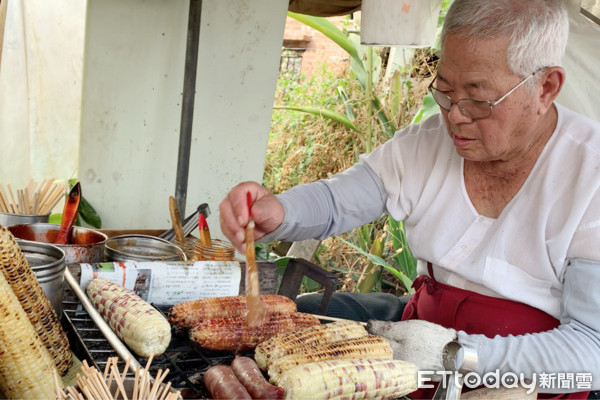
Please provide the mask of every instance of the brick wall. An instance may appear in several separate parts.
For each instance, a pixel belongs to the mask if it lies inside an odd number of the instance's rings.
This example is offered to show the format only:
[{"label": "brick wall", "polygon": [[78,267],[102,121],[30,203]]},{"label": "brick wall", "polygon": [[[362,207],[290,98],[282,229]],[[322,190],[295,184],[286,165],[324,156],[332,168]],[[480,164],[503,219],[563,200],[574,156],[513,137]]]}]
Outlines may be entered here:
[{"label": "brick wall", "polygon": [[[308,77],[312,76],[325,62],[328,66],[328,70],[335,72],[344,70],[347,66],[349,61],[349,56],[341,47],[321,33],[292,18],[287,17],[286,25],[284,35],[284,49],[296,49],[297,54],[301,55],[301,62],[299,72]],[[348,23],[348,17],[343,16],[327,18],[342,30]],[[305,49],[304,51],[297,49]]]}]

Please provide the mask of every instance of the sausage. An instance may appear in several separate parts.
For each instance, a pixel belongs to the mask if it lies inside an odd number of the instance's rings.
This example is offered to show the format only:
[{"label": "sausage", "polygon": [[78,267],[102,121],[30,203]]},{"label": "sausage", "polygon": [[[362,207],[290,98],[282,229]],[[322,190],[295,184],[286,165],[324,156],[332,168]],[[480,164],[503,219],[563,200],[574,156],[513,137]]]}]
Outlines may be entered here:
[{"label": "sausage", "polygon": [[282,399],[284,395],[284,391],[282,388],[272,385],[267,381],[254,360],[250,357],[236,356],[233,361],[231,366],[237,378],[244,386],[253,399]]},{"label": "sausage", "polygon": [[209,368],[204,374],[204,384],[214,399],[252,399],[249,393],[238,379],[234,373],[232,367],[225,365],[217,365]]}]

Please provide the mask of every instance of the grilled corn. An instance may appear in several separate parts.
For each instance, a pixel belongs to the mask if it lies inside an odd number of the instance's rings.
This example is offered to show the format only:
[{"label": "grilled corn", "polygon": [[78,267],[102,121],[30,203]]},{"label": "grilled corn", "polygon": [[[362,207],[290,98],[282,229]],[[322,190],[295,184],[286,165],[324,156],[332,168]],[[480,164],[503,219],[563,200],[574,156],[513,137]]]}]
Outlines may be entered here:
[{"label": "grilled corn", "polygon": [[344,340],[367,335],[367,331],[359,322],[351,321],[336,321],[336,322],[314,326],[300,330],[280,334],[258,345],[255,350],[255,360],[258,366],[263,370],[267,370],[272,361],[284,356],[288,354],[292,354],[298,351],[304,351],[308,348],[320,345],[320,344]]},{"label": "grilled corn", "polygon": [[285,399],[391,399],[403,396],[416,390],[418,382],[417,377],[417,366],[408,362],[397,360],[359,359],[349,360],[331,360],[299,365],[289,370],[282,375],[279,385],[285,392]]},{"label": "grilled corn", "polygon": [[4,276],[0,273],[0,391],[9,398],[36,399],[55,399],[53,372],[55,368],[54,361],[37,334],[28,317]]},{"label": "grilled corn", "polygon": [[0,268],[4,277],[20,303],[35,331],[50,354],[60,375],[64,375],[72,363],[72,355],[67,336],[54,309],[42,289],[34,273],[11,232],[4,227],[0,227]]},{"label": "grilled corn", "polygon": [[[246,303],[246,296],[227,296],[223,297],[206,298],[189,301],[175,305],[169,312],[169,322],[183,328],[190,328],[202,321],[206,319],[246,316],[248,309]],[[263,305],[269,313],[275,313],[288,314],[297,311],[296,303],[287,297],[279,295],[262,295],[260,297]]]},{"label": "grilled corn", "polygon": [[348,359],[365,358],[373,358],[385,360],[389,360],[393,359],[393,352],[389,342],[383,337],[371,335],[370,335],[325,344],[315,347],[311,350],[307,350],[284,356],[273,361],[268,370],[268,374],[270,379],[274,384],[278,384],[281,375],[290,369],[298,365],[319,361]]},{"label": "grilled corn", "polygon": [[171,339],[171,327],[166,318],[157,310],[134,293],[121,286],[102,278],[95,278],[87,285],[86,292],[92,303],[119,338],[125,342],[137,355],[148,358],[151,354],[160,355],[167,349]]},{"label": "grilled corn", "polygon": [[227,350],[232,351],[253,349],[260,343],[280,333],[293,331],[310,326],[318,325],[320,322],[314,315],[296,312],[291,314],[271,314],[269,321],[262,325],[257,327],[250,327],[247,322],[245,317],[219,318],[205,320],[196,325],[189,331],[190,339],[204,348],[215,350]]}]

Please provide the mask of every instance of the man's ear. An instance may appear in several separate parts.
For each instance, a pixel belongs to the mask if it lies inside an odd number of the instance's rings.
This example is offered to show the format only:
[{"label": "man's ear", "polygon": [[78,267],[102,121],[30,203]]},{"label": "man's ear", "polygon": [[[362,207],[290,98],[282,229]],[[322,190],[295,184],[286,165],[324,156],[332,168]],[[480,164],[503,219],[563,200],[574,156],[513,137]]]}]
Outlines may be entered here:
[{"label": "man's ear", "polygon": [[540,104],[540,114],[544,113],[549,109],[556,98],[559,94],[566,77],[565,70],[559,66],[553,66],[545,69],[542,73],[543,74],[539,82],[541,88],[541,92],[539,96]]}]

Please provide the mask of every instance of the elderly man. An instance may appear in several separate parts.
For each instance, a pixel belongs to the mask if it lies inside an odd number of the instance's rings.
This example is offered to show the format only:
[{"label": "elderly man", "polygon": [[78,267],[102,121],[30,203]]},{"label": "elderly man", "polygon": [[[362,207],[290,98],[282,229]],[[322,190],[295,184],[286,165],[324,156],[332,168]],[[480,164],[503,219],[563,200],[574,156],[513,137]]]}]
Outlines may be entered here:
[{"label": "elderly man", "polygon": [[[437,75],[429,88],[442,113],[401,131],[348,170],[329,179],[296,187],[276,197],[256,183],[246,182],[234,187],[220,205],[222,230],[239,249],[243,249],[243,229],[248,220],[245,193],[251,192],[257,240],[281,239],[290,241],[333,236],[387,214],[405,222],[408,240],[414,255],[421,261],[413,294],[399,322],[370,321],[370,330],[401,342],[394,355],[417,364],[422,370],[441,367],[441,349],[451,339],[478,352],[476,371],[481,375],[492,372],[521,374],[537,380],[539,392],[558,393],[573,397],[587,397],[587,391],[600,389],[600,292],[596,286],[600,279],[600,124],[554,103],[566,78],[561,63],[568,37],[568,18],[562,0],[455,0],[448,12],[442,34],[442,50]],[[389,297],[383,308],[397,309],[399,300]],[[370,299],[356,295],[353,301],[371,308]],[[542,382],[540,377],[554,377],[552,383]]]}]

